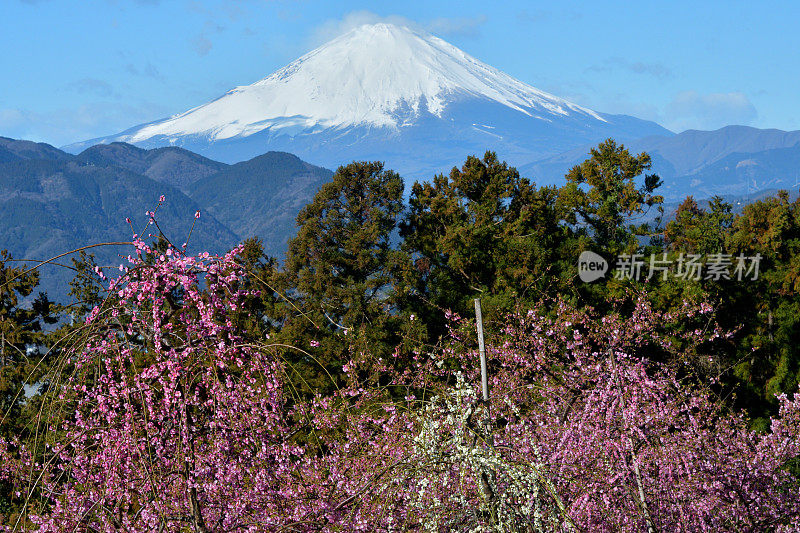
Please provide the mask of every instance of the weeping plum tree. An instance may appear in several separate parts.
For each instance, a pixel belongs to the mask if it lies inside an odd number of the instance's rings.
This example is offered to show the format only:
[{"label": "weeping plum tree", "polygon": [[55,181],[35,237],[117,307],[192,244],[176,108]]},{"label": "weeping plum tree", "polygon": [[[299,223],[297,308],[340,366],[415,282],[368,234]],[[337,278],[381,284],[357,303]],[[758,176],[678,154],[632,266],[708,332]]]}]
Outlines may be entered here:
[{"label": "weeping plum tree", "polygon": [[[380,439],[388,450],[400,422],[377,418],[359,406],[351,416],[352,404],[387,403],[388,397],[380,392],[345,390],[331,398],[299,396],[279,345],[247,342],[236,325],[246,299],[259,296],[246,288],[241,246],[220,258],[204,254],[192,258],[169,246],[161,254],[135,238],[137,254],[117,279],[108,279],[100,268],[95,271],[107,284],[106,298],[88,314],[84,325],[73,330],[72,345],[64,351],[44,408],[43,424],[34,441],[0,440],[0,482],[9,487],[15,514],[0,508],[0,529],[52,531],[214,531],[341,528],[369,530],[370,520],[358,512],[361,502],[357,496],[374,473],[375,465],[359,458],[365,446],[377,453]],[[385,436],[376,437],[376,426],[385,430]]]},{"label": "weeping plum tree", "polygon": [[[800,485],[790,469],[800,456],[800,396],[780,398],[781,412],[765,435],[749,431],[744,420],[724,410],[709,391],[680,381],[673,370],[646,357],[655,349],[684,355],[724,334],[708,326],[710,305],[660,314],[640,300],[631,316],[603,316],[558,302],[555,315],[537,310],[508,318],[504,333],[490,338],[491,404],[478,400],[476,353],[464,344],[466,323],[455,323],[442,350],[418,352],[411,363],[394,372],[391,362],[376,358],[344,364],[345,373],[359,373],[359,364],[373,364],[392,378],[380,386],[360,383],[311,397],[296,394],[286,363],[268,340],[245,342],[233,319],[248,295],[236,250],[222,257],[188,256],[170,248],[149,264],[141,258],[151,251],[137,240],[138,252],[119,279],[107,281],[110,298],[93,309],[62,361],[75,369],[51,387],[42,434],[46,447],[9,439],[0,442],[0,480],[12,488],[20,516],[0,518],[5,530],[74,531],[373,531],[377,530],[488,531],[796,530],[800,525]],[[697,323],[698,329],[674,336],[676,321]]]},{"label": "weeping plum tree", "polygon": [[[83,328],[78,329],[78,340],[64,355],[64,363],[74,365],[74,371],[56,389],[46,441],[49,451],[36,492],[48,513],[28,518],[42,531],[85,530],[153,531],[186,527],[198,531],[229,530],[247,523],[254,504],[280,505],[266,472],[280,473],[282,466],[276,456],[293,452],[278,407],[282,402],[275,358],[240,343],[230,319],[240,297],[237,286],[241,273],[232,269],[231,257],[238,249],[223,258],[186,257],[170,247],[150,265],[144,262],[141,254],[153,251],[138,240],[138,254],[121,279],[108,281],[110,297],[90,313]],[[248,488],[237,482],[254,469],[263,474],[248,478]],[[197,276],[204,276],[207,289],[200,291]]]}]

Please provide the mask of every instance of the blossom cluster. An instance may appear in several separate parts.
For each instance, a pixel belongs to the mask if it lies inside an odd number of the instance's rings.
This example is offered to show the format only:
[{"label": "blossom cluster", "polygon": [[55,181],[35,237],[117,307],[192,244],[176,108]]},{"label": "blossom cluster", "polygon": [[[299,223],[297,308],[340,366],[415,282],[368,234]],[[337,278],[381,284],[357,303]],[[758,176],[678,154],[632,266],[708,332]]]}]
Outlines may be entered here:
[{"label": "blossom cluster", "polygon": [[[247,342],[232,317],[243,310],[245,272],[237,262],[238,248],[223,256],[189,256],[172,247],[162,254],[136,240],[136,252],[118,278],[106,280],[110,298],[90,313],[63,360],[73,370],[54,386],[48,410],[47,453],[34,459],[18,442],[0,442],[0,480],[13,485],[26,510],[18,522],[0,527],[46,531],[488,531],[797,530],[800,526],[800,482],[788,467],[800,457],[800,396],[781,398],[781,412],[766,435],[750,432],[746,420],[725,410],[710,390],[685,382],[677,370],[657,363],[659,351],[691,354],[700,344],[725,334],[713,328],[675,333],[678,318],[709,318],[712,307],[687,305],[680,313],[658,313],[641,300],[631,313],[599,315],[559,302],[508,318],[504,333],[488,339],[491,399],[486,403],[477,392],[479,357],[469,345],[463,320],[454,315],[450,340],[435,350],[421,348],[408,361],[348,362],[342,371],[353,378],[331,395],[299,396],[277,345]],[[376,381],[359,381],[359,375],[381,375]]]}]

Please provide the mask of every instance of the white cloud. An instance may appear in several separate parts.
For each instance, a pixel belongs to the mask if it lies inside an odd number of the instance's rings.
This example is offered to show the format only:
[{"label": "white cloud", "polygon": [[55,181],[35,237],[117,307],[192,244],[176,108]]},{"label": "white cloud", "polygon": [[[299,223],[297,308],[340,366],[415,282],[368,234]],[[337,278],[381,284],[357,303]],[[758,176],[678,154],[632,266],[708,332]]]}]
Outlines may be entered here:
[{"label": "white cloud", "polygon": [[487,21],[486,16],[446,18],[441,17],[423,22],[418,22],[409,18],[397,15],[381,16],[367,10],[361,10],[348,13],[340,19],[331,19],[316,28],[311,36],[311,46],[315,47],[325,43],[353,29],[366,24],[373,24],[381,22],[404,26],[414,29],[428,32],[440,36],[451,36],[474,37],[478,36],[479,27]]},{"label": "white cloud", "polygon": [[398,16],[394,16],[382,17],[374,13],[363,10],[350,12],[340,19],[329,19],[315,29],[311,36],[312,46],[318,46],[346,33],[351,30],[366,24],[372,24],[383,22],[412,27],[419,28],[420,26],[406,17]]},{"label": "white cloud", "polygon": [[730,124],[745,125],[753,123],[758,115],[756,109],[745,94],[740,92],[702,94],[695,91],[687,91],[677,94],[664,110],[664,125],[671,130],[679,132],[688,129],[714,130]]}]

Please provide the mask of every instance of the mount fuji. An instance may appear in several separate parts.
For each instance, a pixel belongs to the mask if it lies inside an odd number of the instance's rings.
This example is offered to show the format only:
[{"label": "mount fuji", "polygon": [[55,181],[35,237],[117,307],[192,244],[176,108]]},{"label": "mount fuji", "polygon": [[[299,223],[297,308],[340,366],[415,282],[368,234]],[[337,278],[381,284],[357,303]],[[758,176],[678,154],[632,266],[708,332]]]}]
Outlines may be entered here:
[{"label": "mount fuji", "polygon": [[408,178],[430,178],[433,173],[444,172],[470,154],[480,155],[489,148],[513,165],[523,165],[610,137],[626,140],[655,135],[672,137],[673,133],[653,122],[629,116],[602,114],[537,89],[480,61],[439,38],[405,26],[382,23],[361,26],[312,51],[252,85],[236,87],[215,100],[162,120],[134,127],[115,135],[66,146],[65,150],[76,153],[96,143],[127,142],[146,149],[174,145],[229,164],[248,159],[270,150],[291,152],[312,163],[330,168],[356,160],[379,160]]}]

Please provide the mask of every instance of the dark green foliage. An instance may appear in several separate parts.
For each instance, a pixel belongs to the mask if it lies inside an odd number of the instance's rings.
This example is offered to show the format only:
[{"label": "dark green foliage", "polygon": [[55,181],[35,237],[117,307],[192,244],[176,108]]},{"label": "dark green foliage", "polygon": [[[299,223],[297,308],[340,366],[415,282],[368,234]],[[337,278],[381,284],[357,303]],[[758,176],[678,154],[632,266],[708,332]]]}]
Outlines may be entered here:
[{"label": "dark green foliage", "polygon": [[278,261],[265,253],[263,243],[257,238],[253,237],[244,241],[242,253],[238,257],[239,262],[247,273],[244,289],[256,293],[247,298],[244,308],[236,317],[242,331],[247,332],[254,340],[268,338],[272,336],[281,329],[286,311],[284,307],[290,301],[278,287],[282,287],[278,267]]},{"label": "dark green foliage", "polygon": [[[402,208],[403,181],[396,173],[384,170],[380,162],[355,162],[337,169],[332,181],[322,186],[310,204],[303,208],[297,217],[298,233],[290,242],[285,265],[279,284],[290,301],[285,305],[282,338],[310,352],[317,360],[305,356],[297,358],[298,363],[306,365],[313,373],[313,385],[319,387],[330,386],[330,376],[340,375],[343,364],[369,346],[370,354],[379,356],[390,352],[396,339],[395,328],[388,325],[395,320],[392,296],[393,271],[398,261],[397,252],[392,249],[390,238]],[[320,343],[319,347],[311,346],[311,341]]]},{"label": "dark green foliage", "polygon": [[93,308],[101,303],[103,299],[102,295],[103,287],[94,270],[97,265],[93,254],[88,254],[84,251],[80,251],[78,258],[72,258],[74,273],[73,279],[70,282],[70,294],[74,300],[72,304],[67,310],[70,316],[70,321],[74,321],[74,317],[80,317],[90,312]]},{"label": "dark green foliage", "polygon": [[727,236],[727,247],[732,254],[762,255],[761,272],[757,281],[751,281],[723,304],[744,324],[740,357],[736,362],[734,372],[739,381],[745,383],[746,400],[755,408],[766,399],[770,407],[775,407],[774,394],[796,391],[800,381],[800,200],[790,202],[787,192],[783,191],[776,196],[747,205],[742,213],[735,218]]},{"label": "dark green foliage", "polygon": [[[611,138],[591,150],[591,157],[568,172],[566,176],[567,183],[559,192],[560,201],[568,213],[568,222],[586,224],[591,230],[594,243],[601,247],[597,251],[614,255],[635,249],[637,245],[636,236],[646,234],[648,226],[635,223],[645,210],[663,203],[663,197],[652,194],[662,183],[657,175],[644,173],[652,166],[650,156],[643,153],[637,156],[631,155],[623,145],[619,145]],[[644,182],[640,187],[635,180],[639,175],[644,175]]]},{"label": "dark green foliage", "polygon": [[431,332],[437,334],[443,332],[443,310],[451,310],[462,314],[469,313],[474,297],[484,297],[489,321],[498,313],[513,308],[515,302],[536,300],[553,285],[568,230],[562,225],[555,188],[538,188],[505,163],[499,161],[493,152],[487,152],[483,159],[470,156],[461,169],[453,168],[449,176],[438,175],[432,183],[416,183],[412,189],[409,212],[400,226],[403,248],[409,255],[409,264],[405,271],[408,304],[432,327]]},{"label": "dark green foliage", "polygon": [[[431,183],[416,183],[399,226],[400,242],[392,247],[390,237],[401,210],[399,178],[371,162],[340,168],[331,184],[326,185],[298,217],[299,235],[293,240],[282,271],[274,260],[259,260],[261,276],[271,284],[257,314],[263,332],[308,351],[310,356],[294,354],[293,359],[313,387],[324,387],[341,374],[341,366],[368,345],[373,354],[385,355],[402,343],[396,354],[408,354],[409,342],[419,350],[447,333],[446,311],[472,317],[474,297],[482,297],[487,327],[495,328],[494,318],[507,310],[557,296],[604,311],[626,312],[635,298],[646,297],[660,310],[678,309],[686,300],[711,302],[718,310],[721,326],[737,334],[700,348],[686,361],[671,361],[694,379],[714,380],[716,391],[757,418],[772,414],[774,393],[794,391],[800,378],[798,278],[798,208],[784,195],[751,205],[738,218],[721,198],[712,198],[705,208],[689,197],[663,232],[640,221],[649,209],[660,208],[659,177],[647,174],[650,162],[646,153],[634,157],[623,147],[609,140],[591,152],[589,160],[571,171],[563,188],[537,187],[488,151],[482,159],[471,157],[447,176],[437,175]],[[599,251],[611,260],[619,253],[665,254],[673,264],[669,277],[646,279],[646,268],[639,280],[614,279],[613,270],[603,279],[589,285],[576,280],[576,259],[582,250]],[[720,254],[764,255],[760,280],[675,278],[675,265],[682,254]],[[706,328],[708,322],[690,320],[675,327],[682,329]],[[375,218],[365,218],[367,204],[374,209]],[[667,357],[656,346],[649,357]]]},{"label": "dark green foliage", "polygon": [[679,206],[675,214],[675,219],[667,224],[665,231],[666,242],[672,250],[704,255],[721,252],[725,247],[725,236],[733,221],[730,205],[726,203],[717,195],[710,200],[708,210],[701,209],[695,200],[690,196]]},{"label": "dark green foliage", "polygon": [[29,270],[26,265],[12,266],[11,258],[4,249],[0,254],[0,436],[20,435],[26,427],[22,414],[26,399],[25,384],[32,388],[46,368],[39,363],[44,352],[41,348],[45,340],[45,326],[56,322],[55,314],[57,310],[44,293],[39,293],[37,297],[32,298],[39,281],[38,272]]}]

